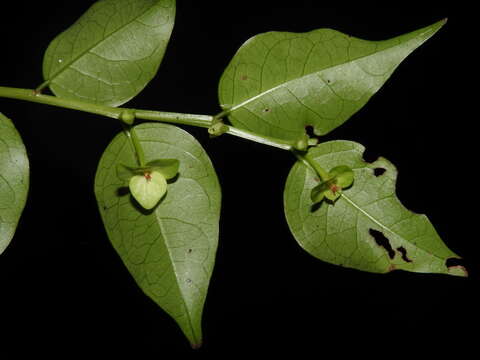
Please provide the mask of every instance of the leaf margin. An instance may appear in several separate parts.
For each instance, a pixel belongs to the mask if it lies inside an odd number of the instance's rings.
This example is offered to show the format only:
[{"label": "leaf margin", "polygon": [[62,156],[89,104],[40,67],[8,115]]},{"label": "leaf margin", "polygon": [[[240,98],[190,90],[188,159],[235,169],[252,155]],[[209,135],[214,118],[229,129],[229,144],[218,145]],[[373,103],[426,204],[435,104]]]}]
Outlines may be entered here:
[{"label": "leaf margin", "polygon": [[[214,175],[213,183],[218,193],[208,195],[212,205],[215,209],[215,213],[208,215],[216,221],[216,227],[207,233],[214,239],[214,245],[210,244],[210,256],[213,260],[210,266],[210,273],[204,295],[203,300],[201,300],[201,308],[188,318],[187,323],[181,323],[178,317],[159,303],[158,299],[151,289],[144,288],[130,268],[129,264],[119,250],[112,238],[112,229],[108,228],[105,212],[107,207],[113,209],[113,205],[101,194],[104,190],[97,184],[104,181],[105,174],[97,171],[95,179],[95,193],[97,200],[100,213],[109,239],[123,263],[127,268],[143,292],[168,314],[173,318],[189,341],[192,347],[196,348],[201,346],[202,340],[202,333],[201,322],[204,304],[208,289],[208,285],[214,265],[216,252],[218,241],[219,223],[221,200],[221,191],[219,181],[209,157],[201,145],[191,134],[180,128],[172,125],[161,123],[144,123],[134,127],[136,133],[140,143],[144,145],[144,149],[147,160],[155,160],[159,154],[149,154],[150,150],[145,145],[149,143],[152,139],[145,139],[147,133],[153,128],[158,128],[168,129],[174,132],[183,134],[191,140],[195,147],[189,152],[185,153],[185,156],[192,157],[196,150],[201,151],[208,163],[210,175]],[[124,133],[119,133],[109,144],[118,147],[115,139],[122,138],[123,144],[120,148],[125,150],[125,147],[129,147],[130,157],[128,163],[135,161],[134,148]],[[180,171],[179,178],[169,185],[169,191],[162,201],[166,201],[167,196],[177,192],[171,189],[175,186],[176,181],[181,178],[183,172],[185,177],[185,173],[191,171],[191,164],[184,159],[179,161],[180,165]],[[162,203],[156,207],[151,212],[135,207],[135,211],[137,211],[139,218],[149,215],[157,217]],[[112,162],[111,174],[117,177],[116,181],[117,187],[122,185],[125,182],[116,175],[116,166]],[[178,249],[173,248],[167,252],[172,256]],[[99,169],[102,165],[102,161],[107,152],[108,146],[99,163]],[[132,206],[133,202],[130,197],[130,204],[122,203],[122,207],[128,206]],[[118,154],[115,161],[125,162]],[[176,286],[181,287],[180,278],[176,278],[177,284]],[[183,298],[183,306],[187,307],[187,299]],[[192,280],[186,285],[191,286],[196,286]],[[207,223],[208,217],[204,217],[202,221]],[[168,141],[173,141],[170,136]],[[191,244],[191,249],[196,250]],[[185,279],[188,283],[188,278]]]},{"label": "leaf margin", "polygon": [[[436,242],[437,250],[444,253],[443,258],[434,254],[430,254],[441,259],[436,265],[432,263],[427,266],[425,261],[416,269],[417,264],[412,265],[400,258],[404,256],[403,251],[410,250],[403,247],[403,243],[398,246],[390,246],[394,248],[393,258],[389,258],[385,249],[373,239],[373,235],[369,234],[370,241],[369,245],[378,255],[376,262],[382,257],[384,267],[372,270],[366,266],[367,260],[358,263],[354,266],[349,264],[345,255],[339,255],[343,261],[325,259],[326,255],[319,255],[315,253],[314,247],[319,245],[310,244],[298,234],[298,220],[293,218],[302,216],[297,214],[290,214],[296,211],[290,199],[295,194],[304,198],[308,194],[316,183],[312,179],[316,177],[314,171],[298,160],[292,167],[286,180],[284,192],[284,210],[289,229],[297,242],[308,253],[321,260],[332,264],[374,273],[386,273],[396,270],[402,270],[420,273],[439,273],[465,277],[469,274],[463,265],[448,265],[447,262],[452,259],[459,260],[463,259],[447,247],[426,215],[416,213],[405,207],[398,197],[396,191],[396,183],[398,172],[395,166],[387,159],[380,157],[372,162],[367,162],[363,157],[365,150],[364,146],[356,142],[344,140],[334,140],[320,144],[311,151],[318,153],[309,155],[324,165],[334,159],[336,152],[328,152],[328,147],[338,146],[343,149],[337,153],[352,151],[356,155],[349,160],[344,154],[340,162],[352,168],[355,173],[355,179],[352,187],[344,191],[335,205],[320,203],[320,207],[324,207],[322,211],[327,212],[327,216],[331,216],[338,204],[346,203],[350,206],[359,207],[351,198],[352,194],[349,190],[356,190],[355,186],[362,171],[369,172],[373,179],[384,177],[385,187],[390,186],[393,190],[388,197],[393,198],[400,211],[417,220],[421,219],[426,222],[424,226],[430,226]],[[380,227],[368,226],[371,230],[382,232],[388,228],[366,212],[366,216]],[[295,184],[297,174],[301,174],[304,183],[304,188],[300,189]],[[373,173],[378,167],[386,170],[381,175],[377,176]],[[319,207],[313,206],[310,211],[318,211]],[[393,241],[385,234],[389,243]],[[429,250],[422,249],[418,246],[421,251],[429,252]],[[301,227],[307,227],[305,221]],[[357,227],[354,231],[359,234]],[[326,241],[325,237],[320,241]],[[297,189],[295,193],[292,189]]]},{"label": "leaf margin", "polygon": [[[22,187],[20,195],[12,189],[14,198],[13,203],[17,209],[14,211],[13,218],[9,220],[10,226],[4,234],[0,233],[0,255],[5,251],[15,235],[19,222],[25,208],[28,196],[30,183],[30,167],[27,152],[21,136],[10,119],[0,112],[0,138],[0,142],[5,144],[9,153],[10,161],[3,163],[6,166],[12,166],[18,169],[17,173],[13,174],[13,178],[21,177],[21,180],[13,179],[16,185]],[[15,144],[15,153],[12,157],[12,148],[2,136],[5,134],[4,129],[9,130]],[[0,180],[4,181],[11,188],[12,173],[8,171],[4,172],[1,168],[0,176]],[[5,231],[2,228],[2,214],[1,210],[8,209],[12,207],[4,208],[0,207],[0,231]],[[2,153],[0,154],[0,168],[2,164]],[[8,218],[12,218],[11,214]]]}]

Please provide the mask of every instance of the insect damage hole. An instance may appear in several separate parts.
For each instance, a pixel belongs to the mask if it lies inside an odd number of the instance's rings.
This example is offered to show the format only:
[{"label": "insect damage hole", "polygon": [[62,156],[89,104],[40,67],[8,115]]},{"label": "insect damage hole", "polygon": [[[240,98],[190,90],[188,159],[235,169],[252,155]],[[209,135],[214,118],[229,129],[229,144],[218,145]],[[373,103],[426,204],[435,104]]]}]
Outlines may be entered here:
[{"label": "insect damage hole", "polygon": [[412,260],[408,258],[407,254],[407,250],[402,246],[401,246],[397,248],[397,251],[399,251],[401,255],[403,261],[410,263],[412,262]]},{"label": "insect damage hole", "polygon": [[374,239],[377,245],[384,248],[387,252],[388,255],[390,259],[393,259],[395,255],[395,252],[391,246],[389,239],[381,232],[377,230],[371,229],[369,229],[369,233]]},{"label": "insect damage hole", "polygon": [[386,172],[386,169],[385,168],[377,167],[379,168],[374,168],[373,171],[375,176],[378,177],[382,175]]}]

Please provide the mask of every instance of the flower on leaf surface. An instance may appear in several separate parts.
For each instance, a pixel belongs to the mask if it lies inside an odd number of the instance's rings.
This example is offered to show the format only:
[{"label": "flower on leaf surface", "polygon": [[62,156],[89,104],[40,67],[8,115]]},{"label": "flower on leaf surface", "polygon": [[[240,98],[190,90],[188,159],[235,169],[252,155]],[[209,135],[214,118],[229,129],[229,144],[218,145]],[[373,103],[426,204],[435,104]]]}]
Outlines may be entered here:
[{"label": "flower on leaf surface", "polygon": [[332,168],[329,172],[329,178],[313,188],[311,192],[311,199],[314,204],[320,203],[322,201],[326,198],[332,202],[334,202],[341,196],[342,190],[351,186],[354,179],[354,175],[353,171],[350,167],[343,165]]},{"label": "flower on leaf surface", "polygon": [[177,175],[179,167],[179,161],[176,159],[160,159],[149,162],[143,167],[131,167],[121,164],[117,165],[117,175],[120,179],[129,181],[128,186],[133,197],[144,209],[151,210],[157,205],[167,192],[167,181],[173,178]]}]

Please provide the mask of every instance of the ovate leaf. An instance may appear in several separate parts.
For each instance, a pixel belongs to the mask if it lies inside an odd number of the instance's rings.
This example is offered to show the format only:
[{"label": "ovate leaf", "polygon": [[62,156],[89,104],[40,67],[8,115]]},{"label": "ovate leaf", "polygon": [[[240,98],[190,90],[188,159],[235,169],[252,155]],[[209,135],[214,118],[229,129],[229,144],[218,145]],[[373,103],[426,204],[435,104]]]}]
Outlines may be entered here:
[{"label": "ovate leaf", "polygon": [[255,36],[247,41],[238,51],[222,75],[219,87],[219,97],[221,105],[233,125],[262,135],[288,140],[296,140],[305,135],[305,126],[312,126],[316,135],[324,135],[339,126],[365,105],[372,95],[377,92],[404,58],[434,34],[446,21],[440,21],[430,26],[386,41],[367,41],[352,37],[330,29],[321,29],[306,33],[270,32]]},{"label": "ovate leaf", "polygon": [[96,3],[68,29],[56,37],[50,44],[45,54],[43,68],[45,83],[58,97],[73,98],[105,105],[116,106],[123,104],[139,93],[155,75],[162,59],[174,24],[175,8],[175,0],[103,0]]},{"label": "ovate leaf", "polygon": [[291,170],[287,180],[284,195],[285,214],[290,228],[297,241],[307,252],[324,261],[343,266],[371,272],[383,273],[398,269],[416,272],[437,273],[466,276],[466,270],[460,266],[449,266],[448,259],[459,258],[442,241],[433,226],[425,215],[416,214],[406,209],[398,199],[395,193],[397,170],[388,160],[381,158],[372,163],[366,163],[362,157],[365,148],[357,143],[346,141],[329,141],[309,150],[309,155],[325,168],[333,168],[340,165],[346,165],[355,171],[353,185],[344,191],[333,205],[324,201],[314,205],[310,196],[312,189],[318,185],[319,179],[311,169],[301,162],[297,162]]},{"label": "ovate leaf", "polygon": [[29,185],[29,164],[25,148],[21,138],[11,121],[0,112],[0,254],[3,252],[10,242],[15,232],[19,220],[25,205],[27,197]]},{"label": "ovate leaf", "polygon": [[210,278],[214,264],[217,245],[221,194],[218,180],[209,158],[198,142],[190,135],[176,126],[155,123],[138,125],[134,128],[144,151],[147,163],[159,158],[177,159],[179,164],[178,175],[168,183],[168,190],[158,205],[149,211],[143,209],[132,197],[125,185],[125,180],[117,176],[117,164],[136,164],[134,148],[123,133],[114,138],[106,150],[100,161],[95,180],[95,192],[101,215],[110,240],[134,279],[146,294],[176,320],[192,345],[197,346],[201,343],[201,316]]}]

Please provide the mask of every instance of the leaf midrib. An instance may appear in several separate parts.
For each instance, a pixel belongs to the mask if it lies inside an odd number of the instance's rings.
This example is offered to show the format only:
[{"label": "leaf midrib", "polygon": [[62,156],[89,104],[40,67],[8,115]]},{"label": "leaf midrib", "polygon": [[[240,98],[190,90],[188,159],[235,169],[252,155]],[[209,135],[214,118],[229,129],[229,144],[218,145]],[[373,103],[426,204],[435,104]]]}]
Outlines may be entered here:
[{"label": "leaf midrib", "polygon": [[[420,37],[424,36],[427,32],[432,32],[432,28],[428,28],[426,31],[416,35],[416,36],[403,43],[398,43],[387,48],[381,50],[372,54],[361,56],[338,64],[315,71],[287,81],[280,84],[264,91],[252,97],[247,99],[240,103],[231,107],[227,112],[231,113],[260,98],[278,89],[283,87],[296,81],[300,81],[313,75],[317,75],[322,72],[326,70],[334,69],[335,67],[339,67],[349,63],[377,55],[390,50],[398,46],[406,44]],[[428,39],[428,37],[423,39],[421,43],[417,47],[419,46]],[[395,39],[385,40],[390,41]],[[378,41],[374,42],[378,44]]]},{"label": "leaf midrib", "polygon": [[195,328],[192,322],[192,318],[189,309],[185,300],[185,297],[181,287],[180,282],[177,276],[177,269],[170,246],[169,246],[167,237],[166,237],[164,228],[162,220],[163,218],[158,214],[155,209],[155,217],[160,228],[161,234],[165,242],[165,246],[167,250],[171,265],[173,269],[175,276],[175,282],[179,292],[181,295],[181,300],[186,314],[187,320],[191,330],[192,336],[196,343],[200,341],[195,330]]},{"label": "leaf midrib", "polygon": [[122,30],[143,16],[154,7],[158,5],[158,2],[153,4],[149,7],[143,12],[136,17],[121,26],[117,29],[108,34],[102,39],[93,44],[92,46],[81,52],[75,57],[65,64],[65,66],[56,72],[39,87],[41,88],[47,86],[66,70],[72,66],[76,62],[86,54],[90,52],[93,49],[107,40],[113,35]]},{"label": "leaf midrib", "polygon": [[[347,203],[377,225],[384,230],[389,233],[399,238],[408,243],[413,245],[417,248],[434,257],[443,261],[445,259],[431,252],[416,244],[414,244],[403,236],[397,233],[371,215],[342,192],[341,196]],[[422,215],[417,215],[420,216]]]}]

